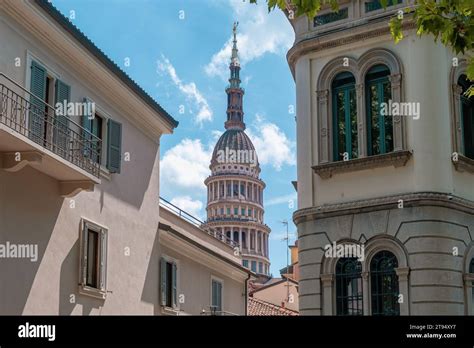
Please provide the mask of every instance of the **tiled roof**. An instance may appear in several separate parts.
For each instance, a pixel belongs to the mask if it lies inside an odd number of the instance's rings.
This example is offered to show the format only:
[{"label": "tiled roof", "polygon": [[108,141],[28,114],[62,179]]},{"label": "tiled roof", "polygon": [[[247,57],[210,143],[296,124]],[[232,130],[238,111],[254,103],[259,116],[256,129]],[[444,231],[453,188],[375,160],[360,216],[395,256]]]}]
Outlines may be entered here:
[{"label": "tiled roof", "polygon": [[251,316],[298,316],[299,314],[298,312],[285,308],[278,306],[273,304],[253,297],[248,297],[248,315]]}]

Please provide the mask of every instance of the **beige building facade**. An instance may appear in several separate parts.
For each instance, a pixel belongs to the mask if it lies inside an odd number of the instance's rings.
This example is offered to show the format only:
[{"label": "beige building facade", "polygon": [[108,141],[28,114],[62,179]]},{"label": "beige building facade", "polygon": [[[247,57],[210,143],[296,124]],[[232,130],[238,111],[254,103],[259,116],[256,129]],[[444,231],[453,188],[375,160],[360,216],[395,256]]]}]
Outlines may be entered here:
[{"label": "beige building facade", "polygon": [[[389,31],[388,20],[407,5],[407,1],[396,1],[385,11],[376,0],[340,1],[340,10],[337,15],[324,8],[313,21],[301,16],[291,21],[297,39],[287,56],[296,83],[297,115],[298,210],[293,215],[298,229],[299,267],[299,308],[302,315],[473,315],[474,243],[474,174],[472,101],[461,96],[465,89],[465,60],[429,37],[417,37],[414,23],[408,17],[404,22],[405,39],[395,46]],[[326,252],[336,245],[348,245],[361,252],[358,256]],[[405,111],[397,113],[392,106],[396,104]],[[388,106],[392,113],[384,114],[382,110]]]},{"label": "beige building facade", "polygon": [[[139,314],[151,315],[202,314],[217,302],[221,311],[244,315],[246,310],[245,296],[246,282],[250,272],[244,270],[228,245],[165,211],[159,205],[159,163],[160,139],[163,134],[171,134],[178,123],[47,1],[4,1],[0,2],[0,297],[0,314],[58,314],[62,315]],[[216,259],[223,260],[222,265],[216,266]],[[58,107],[58,103],[64,105],[64,111]]]}]

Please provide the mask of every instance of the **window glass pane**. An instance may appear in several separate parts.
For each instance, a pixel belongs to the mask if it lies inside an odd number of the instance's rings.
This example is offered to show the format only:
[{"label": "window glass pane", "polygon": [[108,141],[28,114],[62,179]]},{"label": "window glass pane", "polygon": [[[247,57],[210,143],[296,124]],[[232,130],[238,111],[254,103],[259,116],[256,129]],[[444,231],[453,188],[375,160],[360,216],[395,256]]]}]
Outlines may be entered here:
[{"label": "window glass pane", "polygon": [[356,258],[341,258],[336,265],[336,307],[337,315],[363,315],[363,304],[362,281],[361,273],[362,265]]},{"label": "window glass pane", "polygon": [[173,279],[172,274],[173,270],[172,263],[168,262],[166,262],[166,275],[167,279],[166,284],[167,288],[166,289],[166,306],[168,307],[172,307],[172,291]]},{"label": "window glass pane", "polygon": [[474,97],[467,98],[464,94],[468,89],[472,83],[467,79],[466,75],[461,75],[459,79],[458,84],[462,87],[461,98],[461,114],[462,134],[462,138],[464,153],[465,156],[474,159]]},{"label": "window glass pane", "polygon": [[260,261],[259,264],[258,272],[260,273],[263,273],[263,265]]},{"label": "window glass pane", "polygon": [[398,302],[399,289],[398,278],[394,269],[398,267],[398,262],[395,256],[391,252],[385,251],[381,251],[375,255],[371,261],[370,267],[371,283],[371,291],[372,315],[376,315],[391,316],[400,314],[400,306]]},{"label": "window glass pane", "polygon": [[99,272],[98,268],[99,264],[99,233],[92,230],[88,230],[87,253],[87,280],[86,285],[95,288],[99,288],[98,280]]},{"label": "window glass pane", "polygon": [[337,75],[332,84],[333,106],[333,124],[334,128],[333,133],[333,157],[335,161],[344,160],[344,154],[347,153],[347,159],[356,158],[358,154],[357,124],[357,109],[356,104],[355,81],[354,77],[349,72],[344,72]]},{"label": "window glass pane", "polygon": [[[385,130],[384,128],[385,138],[385,152],[387,153],[393,151],[393,116],[391,115],[384,116],[384,124]],[[387,78],[386,80],[382,82],[383,90],[383,102],[388,104],[391,97],[391,85]]]},{"label": "window glass pane", "polygon": [[254,272],[256,272],[257,268],[256,261],[251,261],[251,270]]},{"label": "window glass pane", "polygon": [[377,155],[381,153],[380,148],[380,125],[378,121],[380,107],[378,102],[377,85],[372,83],[369,88],[370,102],[369,100],[370,112],[370,120],[371,144],[370,144],[372,151],[369,155]]}]

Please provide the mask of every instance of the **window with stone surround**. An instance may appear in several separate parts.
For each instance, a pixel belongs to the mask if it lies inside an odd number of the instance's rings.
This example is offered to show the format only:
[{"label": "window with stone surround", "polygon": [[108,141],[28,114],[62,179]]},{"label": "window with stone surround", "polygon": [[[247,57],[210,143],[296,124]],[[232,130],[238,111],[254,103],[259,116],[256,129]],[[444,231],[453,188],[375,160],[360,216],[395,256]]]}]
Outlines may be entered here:
[{"label": "window with stone surround", "polygon": [[[393,166],[397,167],[405,165],[412,153],[406,149],[406,141],[404,131],[405,120],[399,115],[381,118],[381,103],[391,100],[393,104],[402,102],[402,67],[398,58],[391,52],[385,49],[372,49],[365,53],[357,59],[350,57],[339,57],[330,61],[321,71],[318,77],[316,96],[316,116],[314,120],[317,125],[318,135],[317,139],[318,155],[317,163],[312,168],[321,177],[325,179],[330,177],[334,174],[379,167]],[[339,82],[345,77],[346,83]],[[351,75],[354,81],[349,81]]]},{"label": "window with stone surround", "polygon": [[371,297],[371,301],[372,315],[391,316],[400,315],[400,305],[398,301],[399,291],[398,278],[396,273],[396,269],[398,266],[398,261],[393,253],[384,250],[377,253],[372,259],[370,265]]},{"label": "window with stone surround", "polygon": [[465,59],[458,59],[456,66],[452,66],[450,78],[452,86],[451,109],[451,118],[452,156],[452,162],[456,169],[461,172],[465,171],[474,173],[474,97],[469,98],[464,94],[472,83],[466,77],[467,63]]},{"label": "window with stone surround", "polygon": [[336,285],[336,315],[363,315],[363,303],[362,280],[362,264],[355,258],[342,258],[337,261],[335,277]]}]

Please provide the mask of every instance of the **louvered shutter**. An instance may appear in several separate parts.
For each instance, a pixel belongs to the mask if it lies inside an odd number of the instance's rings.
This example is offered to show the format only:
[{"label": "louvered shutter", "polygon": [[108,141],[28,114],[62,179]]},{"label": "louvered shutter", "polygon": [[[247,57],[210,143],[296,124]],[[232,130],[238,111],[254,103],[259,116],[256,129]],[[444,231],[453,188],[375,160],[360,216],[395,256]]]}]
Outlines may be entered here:
[{"label": "louvered shutter", "polygon": [[173,308],[177,307],[177,267],[176,263],[173,263],[172,266],[172,304]]},{"label": "louvered shutter", "polygon": [[[72,139],[69,128],[69,117],[67,107],[65,109],[63,106],[63,113],[55,113],[54,132],[54,143],[57,149],[57,153],[64,158],[68,159],[71,155],[70,150],[71,143],[70,143]],[[60,103],[66,105],[70,100],[70,86],[69,86],[60,80],[56,80],[55,87],[55,104]]]},{"label": "louvered shutter", "polygon": [[31,91],[30,104],[31,102],[29,117],[29,138],[38,143],[43,144],[44,137],[45,107],[44,101],[46,97],[46,84],[47,74],[46,69],[34,61],[31,62],[31,74],[30,93]]},{"label": "louvered shutter", "polygon": [[166,306],[167,285],[166,263],[165,259],[161,257],[160,262],[160,291],[161,295],[160,298],[161,304],[162,306]]},{"label": "louvered shutter", "polygon": [[107,149],[107,166],[108,170],[112,173],[120,173],[121,167],[121,154],[122,132],[122,127],[121,123],[115,121],[109,118],[108,123],[107,135],[108,133],[107,142],[108,140]]}]

